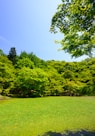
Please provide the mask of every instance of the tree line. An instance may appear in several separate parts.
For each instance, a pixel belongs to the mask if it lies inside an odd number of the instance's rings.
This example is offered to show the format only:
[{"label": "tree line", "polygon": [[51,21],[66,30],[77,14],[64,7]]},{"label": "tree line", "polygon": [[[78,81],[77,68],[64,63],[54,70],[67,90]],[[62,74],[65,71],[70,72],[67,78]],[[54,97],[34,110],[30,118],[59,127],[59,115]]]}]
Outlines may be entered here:
[{"label": "tree line", "polygon": [[95,95],[95,58],[89,58],[84,60],[80,62],[68,62],[62,61],[50,60],[46,61],[41,59],[34,54],[32,53],[28,53],[24,51],[19,54],[21,55],[17,55],[16,50],[13,46],[10,50],[8,55],[4,54],[2,50],[0,50],[0,94],[15,97],[34,97],[53,96],[72,96],[91,95]]}]

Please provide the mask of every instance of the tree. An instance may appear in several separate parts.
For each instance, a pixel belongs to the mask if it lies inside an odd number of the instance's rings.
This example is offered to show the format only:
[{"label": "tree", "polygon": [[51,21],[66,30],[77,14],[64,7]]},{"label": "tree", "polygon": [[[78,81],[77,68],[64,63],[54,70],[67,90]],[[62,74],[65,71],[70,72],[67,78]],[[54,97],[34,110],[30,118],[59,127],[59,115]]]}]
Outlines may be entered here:
[{"label": "tree", "polygon": [[28,67],[24,67],[18,71],[17,74],[15,81],[15,91],[11,92],[20,96],[27,97],[40,96],[44,95],[45,86],[46,86],[48,82],[48,78],[47,73],[43,71],[43,70],[39,68],[31,69]]},{"label": "tree", "polygon": [[15,73],[14,75],[15,71],[11,61],[5,56],[0,56],[0,93],[4,95],[8,95],[9,94],[11,89],[12,89],[14,85]]},{"label": "tree", "polygon": [[73,72],[69,70],[65,70],[64,75],[63,73],[63,77],[66,79],[70,79],[71,81],[74,77],[74,72]]},{"label": "tree", "polygon": [[10,61],[11,60],[13,64],[13,66],[16,62],[16,51],[15,47],[12,47],[9,52],[9,53],[8,57]]},{"label": "tree", "polygon": [[27,58],[28,58],[28,53],[25,51],[24,51],[20,53],[20,59]]},{"label": "tree", "polygon": [[61,95],[63,94],[64,90],[63,88],[64,80],[61,76],[57,71],[56,69],[52,68],[47,71],[48,77],[49,82],[47,87],[46,88],[46,95],[56,96]]},{"label": "tree", "polygon": [[25,67],[34,68],[34,63],[28,58],[25,57],[21,59],[18,59],[17,63],[15,65],[16,68],[20,68]]},{"label": "tree", "polygon": [[47,64],[50,66],[51,66],[56,69],[59,74],[60,74],[64,71],[64,67],[66,63],[65,61],[60,61],[50,60],[46,62],[48,63]]},{"label": "tree", "polygon": [[94,54],[95,44],[95,0],[62,0],[62,4],[59,5],[57,9],[57,11],[52,18],[51,28],[50,30],[55,33],[59,31],[63,34],[64,34],[64,38],[58,43],[61,43],[62,47],[61,49],[70,54],[71,54],[72,57],[78,57],[84,55],[92,56]]},{"label": "tree", "polygon": [[47,63],[43,60],[42,60],[36,56],[36,55],[31,52],[32,53],[28,53],[24,51],[25,52],[21,52],[20,57],[20,59],[24,58],[28,58],[33,62],[35,66],[41,68],[45,66],[46,64]]}]

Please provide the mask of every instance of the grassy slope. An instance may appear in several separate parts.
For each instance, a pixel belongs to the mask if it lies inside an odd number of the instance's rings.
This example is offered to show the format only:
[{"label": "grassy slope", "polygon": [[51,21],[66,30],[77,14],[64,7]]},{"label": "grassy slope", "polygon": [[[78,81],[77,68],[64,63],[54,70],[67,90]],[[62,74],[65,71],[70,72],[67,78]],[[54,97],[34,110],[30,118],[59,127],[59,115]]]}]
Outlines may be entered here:
[{"label": "grassy slope", "polygon": [[44,133],[49,131],[62,132],[65,130],[75,130],[84,129],[95,130],[95,97],[48,97],[46,98],[24,99],[16,99],[6,100],[0,101],[0,136],[37,136]]}]

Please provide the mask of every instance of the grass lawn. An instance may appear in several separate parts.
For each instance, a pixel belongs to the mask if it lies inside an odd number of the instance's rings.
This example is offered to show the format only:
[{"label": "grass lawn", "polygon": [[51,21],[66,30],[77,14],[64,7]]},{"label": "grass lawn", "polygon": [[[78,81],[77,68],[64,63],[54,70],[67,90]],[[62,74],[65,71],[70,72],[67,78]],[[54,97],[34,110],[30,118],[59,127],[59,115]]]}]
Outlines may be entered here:
[{"label": "grass lawn", "polygon": [[[34,98],[18,99],[0,100],[0,136],[40,136],[45,133],[48,132],[55,132],[56,134],[60,132],[59,136],[66,130],[75,131],[81,130],[85,130],[94,131],[95,129],[95,97],[47,97],[45,98]],[[49,136],[55,136],[53,134],[53,133]]]}]

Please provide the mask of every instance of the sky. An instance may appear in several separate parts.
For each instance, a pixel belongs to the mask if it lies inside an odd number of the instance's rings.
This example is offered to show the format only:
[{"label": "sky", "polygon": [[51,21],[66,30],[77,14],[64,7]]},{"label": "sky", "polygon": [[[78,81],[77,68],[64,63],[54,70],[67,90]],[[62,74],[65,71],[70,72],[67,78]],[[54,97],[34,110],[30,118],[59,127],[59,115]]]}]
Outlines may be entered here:
[{"label": "sky", "polygon": [[54,40],[61,40],[63,37],[63,35],[59,33],[58,34],[54,34],[49,31],[52,17],[56,11],[58,4],[62,3],[61,2],[61,0],[40,0],[36,1],[30,0],[0,0],[0,49],[2,49],[4,53],[8,54],[11,47],[15,47],[18,55],[23,51],[25,51],[28,53],[29,53],[33,52],[35,55],[44,60],[55,60],[74,61],[80,61],[84,59],[84,57],[81,57],[77,59],[72,59],[71,56],[63,51],[59,51],[57,50],[61,47],[60,44],[55,44]]}]

